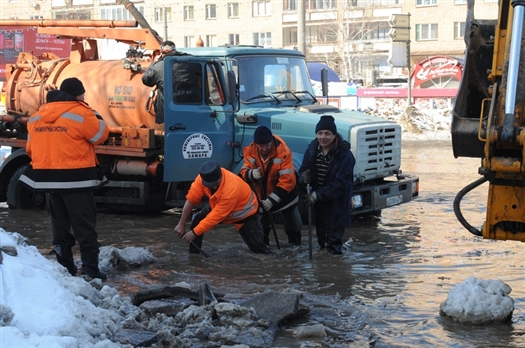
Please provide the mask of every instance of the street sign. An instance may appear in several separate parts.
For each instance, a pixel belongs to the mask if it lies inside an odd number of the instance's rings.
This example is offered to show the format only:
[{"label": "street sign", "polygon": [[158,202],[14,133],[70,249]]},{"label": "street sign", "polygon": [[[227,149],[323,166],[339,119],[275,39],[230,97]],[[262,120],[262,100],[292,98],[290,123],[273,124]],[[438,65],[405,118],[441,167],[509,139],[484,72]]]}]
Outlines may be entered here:
[{"label": "street sign", "polygon": [[408,14],[392,14],[388,22],[389,22],[390,27],[397,28],[410,28],[410,15]]},{"label": "street sign", "polygon": [[391,67],[405,67],[408,65],[407,58],[407,48],[408,42],[392,42],[391,45],[387,62]]},{"label": "street sign", "polygon": [[388,34],[390,38],[391,38],[393,42],[397,42],[410,41],[410,29],[408,28],[391,28]]}]

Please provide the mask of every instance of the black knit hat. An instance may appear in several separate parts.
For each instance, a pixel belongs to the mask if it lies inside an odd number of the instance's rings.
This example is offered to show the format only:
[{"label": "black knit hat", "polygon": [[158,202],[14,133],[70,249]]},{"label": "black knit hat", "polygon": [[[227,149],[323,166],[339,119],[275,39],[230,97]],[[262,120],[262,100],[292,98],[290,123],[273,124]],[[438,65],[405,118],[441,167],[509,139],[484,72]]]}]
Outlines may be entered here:
[{"label": "black knit hat", "polygon": [[161,52],[166,53],[173,51],[177,50],[176,49],[175,43],[171,41],[167,40],[162,43],[160,47]]},{"label": "black knit hat", "polygon": [[335,120],[333,116],[327,115],[323,115],[325,116],[321,116],[320,120],[317,124],[315,129],[315,133],[319,132],[321,130],[329,130],[334,134],[338,133],[337,132],[337,128],[335,124]]},{"label": "black knit hat", "polygon": [[257,128],[254,133],[254,143],[257,144],[261,145],[268,144],[273,141],[273,136],[271,130],[265,126],[262,125],[258,127]]},{"label": "black knit hat", "polygon": [[85,90],[83,85],[81,81],[77,78],[73,77],[74,78],[68,78],[62,81],[62,82],[59,89],[75,97],[77,97],[85,93]]},{"label": "black knit hat", "polygon": [[207,187],[212,187],[216,185],[220,182],[222,175],[221,166],[215,161],[208,161],[201,165],[199,172],[201,177],[203,185]]}]

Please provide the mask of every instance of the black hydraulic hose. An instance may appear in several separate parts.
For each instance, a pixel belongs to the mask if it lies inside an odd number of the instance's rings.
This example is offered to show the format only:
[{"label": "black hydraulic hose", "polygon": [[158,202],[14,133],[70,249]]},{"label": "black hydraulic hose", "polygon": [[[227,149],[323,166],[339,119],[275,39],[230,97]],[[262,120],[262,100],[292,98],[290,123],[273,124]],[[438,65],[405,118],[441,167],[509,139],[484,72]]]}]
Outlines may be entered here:
[{"label": "black hydraulic hose", "polygon": [[460,203],[463,197],[469,192],[475,188],[479,186],[489,179],[482,177],[468,185],[459,191],[454,200],[453,206],[455,215],[460,223],[471,233],[477,236],[482,236],[482,232],[469,224],[463,216],[460,207]]}]

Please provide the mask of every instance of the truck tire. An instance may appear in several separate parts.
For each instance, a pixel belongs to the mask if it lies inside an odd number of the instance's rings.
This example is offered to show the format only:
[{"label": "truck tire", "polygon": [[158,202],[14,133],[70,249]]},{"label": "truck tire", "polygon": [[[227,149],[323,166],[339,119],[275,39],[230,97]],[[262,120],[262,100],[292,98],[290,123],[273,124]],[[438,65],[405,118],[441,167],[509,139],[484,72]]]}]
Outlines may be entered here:
[{"label": "truck tire", "polygon": [[20,177],[27,167],[27,165],[24,165],[16,170],[8,183],[7,192],[7,204],[10,209],[19,209],[23,210],[32,209],[44,210],[46,206],[46,200],[45,193],[31,190],[18,181]]}]

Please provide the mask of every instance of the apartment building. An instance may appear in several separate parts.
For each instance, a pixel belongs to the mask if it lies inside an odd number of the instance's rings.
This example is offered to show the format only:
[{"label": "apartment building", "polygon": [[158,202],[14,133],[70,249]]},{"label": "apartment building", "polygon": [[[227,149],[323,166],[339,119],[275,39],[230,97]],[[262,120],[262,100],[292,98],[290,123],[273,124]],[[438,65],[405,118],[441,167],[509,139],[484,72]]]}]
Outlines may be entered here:
[{"label": "apartment building", "polygon": [[[297,25],[300,16],[304,16],[307,60],[328,63],[344,80],[363,80],[370,71],[376,77],[406,75],[406,69],[390,67],[389,58],[392,45],[389,35],[390,27],[389,20],[393,14],[410,14],[410,36],[409,49],[411,66],[433,57],[442,56],[462,60],[465,47],[463,39],[467,9],[467,0],[190,0],[183,1],[162,0],[131,0],[153,28],[164,38],[174,41],[178,47],[195,47],[199,38],[206,46],[229,45],[254,45],[291,48],[297,49]],[[132,19],[120,0],[1,0],[0,5],[0,18],[113,19]],[[486,19],[496,19],[498,10],[497,0],[477,0],[474,9],[475,18]],[[305,13],[298,13],[299,1],[304,1]],[[106,51],[118,51],[120,46],[105,46]]]}]

